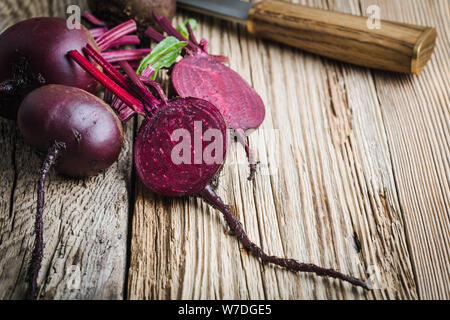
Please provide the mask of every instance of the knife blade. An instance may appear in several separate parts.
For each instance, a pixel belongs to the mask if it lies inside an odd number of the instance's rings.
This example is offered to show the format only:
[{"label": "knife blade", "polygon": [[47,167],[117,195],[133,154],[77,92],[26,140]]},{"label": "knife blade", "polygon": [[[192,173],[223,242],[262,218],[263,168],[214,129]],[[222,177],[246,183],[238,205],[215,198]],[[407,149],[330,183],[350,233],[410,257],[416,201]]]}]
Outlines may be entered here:
[{"label": "knife blade", "polygon": [[362,66],[398,72],[417,74],[423,69],[431,57],[435,46],[437,34],[436,28],[379,20],[374,24],[372,20],[377,17],[364,17],[308,7],[283,1],[271,0],[265,0],[255,3],[245,2],[237,0],[178,0],[177,4],[181,8],[239,23],[246,26],[247,30],[253,35],[282,43],[333,59]]},{"label": "knife blade", "polygon": [[178,6],[184,9],[193,11],[207,15],[212,16],[230,21],[236,22],[242,24],[246,24],[247,22],[249,10],[252,8],[253,4],[248,2],[244,2],[239,0],[178,0],[177,3]]}]

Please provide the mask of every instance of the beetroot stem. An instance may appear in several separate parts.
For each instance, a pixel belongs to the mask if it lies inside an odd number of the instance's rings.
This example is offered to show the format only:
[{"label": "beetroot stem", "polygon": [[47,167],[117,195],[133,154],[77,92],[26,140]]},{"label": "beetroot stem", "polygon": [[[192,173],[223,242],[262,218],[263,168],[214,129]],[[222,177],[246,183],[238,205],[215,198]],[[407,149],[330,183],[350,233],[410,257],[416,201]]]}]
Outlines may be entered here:
[{"label": "beetroot stem", "polygon": [[87,44],[85,48],[83,50],[84,53],[91,58],[102,67],[109,76],[116,82],[125,89],[128,89],[128,83],[126,78],[115,68],[100,54],[89,44]]},{"label": "beetroot stem", "polygon": [[93,28],[88,30],[92,37],[95,39],[99,38],[101,36],[107,32],[109,30],[105,27],[100,27],[96,28]]},{"label": "beetroot stem", "polygon": [[197,46],[199,46],[199,44],[196,38],[194,33],[193,32],[192,28],[189,22],[186,25],[189,35],[190,39],[193,43],[194,44]]},{"label": "beetroot stem", "polygon": [[102,27],[107,25],[106,22],[102,21],[94,16],[93,14],[86,10],[87,11],[84,11],[82,15],[85,20],[86,18],[86,20],[94,25]]},{"label": "beetroot stem", "polygon": [[[112,79],[114,81],[127,91],[133,92],[133,99],[135,99],[134,97],[139,94],[138,90],[134,86],[130,86],[128,79],[124,76],[115,68],[100,54],[89,44],[82,50],[86,55],[92,58],[95,62],[99,64]],[[122,107],[119,111],[120,116],[123,121],[126,121],[130,116],[130,110],[125,110],[124,111]],[[134,109],[138,112],[144,114],[145,110],[141,102],[138,106],[138,109]],[[137,49],[136,52],[142,52],[139,50],[147,51],[151,49]],[[125,100],[125,104],[127,104]],[[115,104],[113,107],[117,105]],[[126,117],[124,118],[124,114]]]},{"label": "beetroot stem", "polygon": [[139,95],[141,99],[143,99],[150,108],[150,111],[154,112],[155,111],[157,106],[160,105],[160,101],[155,98],[145,86],[136,73],[128,63],[128,62],[124,61],[120,61],[119,64],[122,69],[123,69],[130,79],[136,88],[137,92]]},{"label": "beetroot stem", "polygon": [[111,51],[102,53],[103,58],[109,62],[110,63],[112,63],[122,61],[126,61],[141,60],[151,52],[151,49],[135,49],[133,50],[123,50]]},{"label": "beetroot stem", "polygon": [[150,39],[154,41],[159,43],[160,42],[166,38],[165,36],[161,34],[153,28],[149,26],[145,33]]},{"label": "beetroot stem", "polygon": [[248,179],[250,181],[254,180],[255,175],[257,166],[257,163],[255,162],[254,155],[247,143],[244,131],[241,129],[236,129],[235,131],[238,141],[244,146],[247,156],[249,162],[250,172]]},{"label": "beetroot stem", "polygon": [[29,278],[29,285],[27,293],[27,300],[36,300],[38,292],[37,280],[42,261],[43,251],[43,223],[42,219],[44,206],[45,186],[45,182],[49,171],[61,155],[61,151],[65,149],[65,144],[63,143],[56,142],[49,149],[40,172],[41,175],[38,184],[37,210],[35,219],[35,242],[28,274]]},{"label": "beetroot stem", "polygon": [[198,47],[189,40],[184,37],[180,32],[173,27],[169,20],[165,17],[161,17],[161,19],[154,11],[153,14],[155,20],[161,27],[161,28],[171,36],[173,36],[179,40],[179,41],[183,41],[187,43],[187,47],[191,50],[195,51]]},{"label": "beetroot stem", "polygon": [[139,76],[139,78],[145,85],[154,89],[158,94],[163,103],[166,104],[168,103],[168,99],[165,94],[160,84],[156,81],[150,79],[144,76]]},{"label": "beetroot stem", "polygon": [[135,110],[139,109],[143,109],[142,103],[130,94],[101,72],[96,68],[84,57],[76,50],[72,50],[67,54],[75,61],[87,72],[104,86],[110,90],[114,94],[130,107]]},{"label": "beetroot stem", "polygon": [[109,43],[102,51],[104,51],[114,47],[122,46],[127,45],[138,45],[140,44],[140,40],[138,36],[134,35],[126,35],[114,41]]},{"label": "beetroot stem", "polygon": [[314,273],[319,276],[339,279],[368,290],[370,290],[369,284],[357,278],[343,274],[335,270],[323,268],[313,264],[308,264],[297,262],[296,260],[276,257],[267,255],[265,252],[249,239],[238,219],[234,217],[234,216],[229,209],[217,195],[214,191],[212,186],[210,184],[200,193],[204,200],[220,211],[221,211],[230,229],[242,244],[246,250],[254,256],[260,259],[264,263],[271,263],[282,267],[294,272],[299,272]]},{"label": "beetroot stem", "polygon": [[97,39],[97,43],[100,49],[100,51],[104,51],[111,43],[116,41],[128,34],[136,31],[137,30],[137,26],[135,21],[133,20],[129,20],[110,30],[101,36]]}]

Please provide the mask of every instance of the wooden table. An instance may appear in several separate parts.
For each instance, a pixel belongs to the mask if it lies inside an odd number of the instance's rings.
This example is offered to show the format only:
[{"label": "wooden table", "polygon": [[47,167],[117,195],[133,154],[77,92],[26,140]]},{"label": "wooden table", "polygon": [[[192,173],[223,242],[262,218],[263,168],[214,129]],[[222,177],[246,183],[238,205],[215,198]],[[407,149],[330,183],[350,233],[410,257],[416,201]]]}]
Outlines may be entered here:
[{"label": "wooden table", "polygon": [[[370,4],[380,5],[382,18],[437,27],[439,36],[436,50],[429,64],[420,76],[409,76],[366,69],[328,60],[281,45],[256,39],[234,24],[190,14],[201,22],[196,34],[209,39],[212,53],[229,56],[231,68],[238,71],[259,92],[267,107],[267,116],[261,128],[250,136],[249,142],[259,160],[272,166],[272,175],[263,170],[252,184],[246,180],[248,169],[242,147],[234,142],[230,145],[228,163],[222,175],[219,193],[232,207],[252,239],[270,253],[339,269],[350,274],[370,279],[377,289],[367,293],[340,282],[303,274],[295,274],[262,264],[242,250],[236,240],[228,235],[221,215],[197,199],[169,199],[156,196],[144,188],[135,176],[132,164],[132,144],[138,123],[128,123],[126,130],[126,142],[119,161],[105,173],[91,179],[75,180],[51,174],[47,188],[44,235],[46,243],[40,278],[42,299],[411,299],[450,299],[450,204],[449,89],[450,9],[448,0],[328,0],[301,0],[302,4],[361,15]],[[23,299],[26,288],[25,276],[34,239],[33,230],[36,184],[42,157],[24,143],[14,122],[0,119],[0,299]],[[0,30],[22,19],[34,16],[65,16],[66,6],[79,1],[31,1],[3,0],[0,4]],[[177,23],[188,16],[188,12],[179,12]]]}]

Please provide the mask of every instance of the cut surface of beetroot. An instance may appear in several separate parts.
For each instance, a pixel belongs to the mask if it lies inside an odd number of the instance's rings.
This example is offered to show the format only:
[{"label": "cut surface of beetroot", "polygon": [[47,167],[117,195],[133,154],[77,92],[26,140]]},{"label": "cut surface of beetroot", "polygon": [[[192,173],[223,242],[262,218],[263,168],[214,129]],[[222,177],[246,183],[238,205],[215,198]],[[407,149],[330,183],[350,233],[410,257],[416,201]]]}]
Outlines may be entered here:
[{"label": "cut surface of beetroot", "polygon": [[[205,100],[193,98],[171,100],[167,106],[163,106],[153,117],[149,117],[142,123],[135,146],[135,161],[136,169],[143,183],[151,190],[156,193],[167,196],[175,196],[194,195],[198,194],[207,186],[223,165],[226,153],[226,125],[218,109]],[[205,132],[210,129],[217,129],[215,139],[222,139],[216,141],[220,146],[217,151],[223,155],[213,154],[218,161],[208,164],[209,160],[204,158],[204,151],[211,143],[205,136]],[[187,149],[190,153],[188,162],[180,164],[178,160],[173,161],[173,156],[186,158],[181,149],[177,147],[186,142]],[[197,150],[193,144],[200,143]],[[183,132],[175,133],[178,130],[186,130]],[[201,158],[196,158],[201,152]]]},{"label": "cut surface of beetroot", "polygon": [[174,88],[179,95],[183,97],[191,96],[207,100],[219,108],[227,122],[229,128],[246,130],[258,127],[264,119],[265,115],[265,110],[263,102],[259,95],[235,71],[229,68],[210,55],[201,52],[191,56],[187,56],[175,65],[171,76]]},{"label": "cut surface of beetroot", "polygon": [[[236,72],[222,63],[221,61],[225,61],[224,57],[209,55],[207,51],[208,44],[206,40],[197,41],[189,24],[187,24],[190,40],[187,39],[176,30],[165,17],[159,17],[154,13],[155,19],[167,34],[187,43],[184,53],[184,58],[174,66],[171,75],[171,80],[176,93],[182,97],[195,97],[207,100],[216,106],[222,113],[229,128],[235,130],[239,141],[244,146],[250,165],[249,181],[253,179],[256,171],[256,164],[253,155],[245,139],[246,131],[250,129],[255,129],[260,126],[265,117],[265,107],[261,98],[251,86]],[[148,28],[146,34],[155,41],[161,42],[164,37],[152,28]]]}]

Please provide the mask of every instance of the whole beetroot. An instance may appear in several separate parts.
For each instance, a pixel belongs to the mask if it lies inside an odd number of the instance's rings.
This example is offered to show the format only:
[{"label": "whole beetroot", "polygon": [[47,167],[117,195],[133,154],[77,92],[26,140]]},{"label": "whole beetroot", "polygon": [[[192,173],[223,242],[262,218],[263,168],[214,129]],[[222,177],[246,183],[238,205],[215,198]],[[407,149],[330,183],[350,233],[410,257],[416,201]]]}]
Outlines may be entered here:
[{"label": "whole beetroot", "polygon": [[18,125],[26,142],[42,152],[46,152],[55,142],[64,143],[65,147],[63,154],[59,158],[55,168],[59,173],[74,177],[85,177],[94,175],[107,168],[116,161],[121,149],[123,139],[122,124],[112,109],[97,97],[80,89],[61,85],[47,85],[33,91],[23,100],[18,113]]},{"label": "whole beetroot", "polygon": [[43,152],[47,152],[41,171],[38,187],[37,209],[35,225],[36,238],[29,270],[29,283],[27,298],[36,299],[38,292],[37,279],[41,264],[43,249],[43,224],[42,220],[44,205],[44,190],[46,178],[51,167],[55,166],[58,172],[69,176],[84,177],[94,175],[107,168],[117,160],[123,143],[123,131],[121,123],[111,108],[101,100],[86,91],[76,88],[59,85],[46,85],[35,90],[26,96],[19,109],[18,116],[18,124],[26,142]]},{"label": "whole beetroot", "polygon": [[149,26],[158,27],[151,12],[154,11],[159,15],[165,16],[170,20],[174,17],[176,8],[176,0],[88,0],[89,7],[95,15],[107,21],[111,21],[117,23],[132,19],[136,21],[139,27],[140,34],[143,34]]},{"label": "whole beetroot", "polygon": [[[0,35],[0,116],[12,119],[16,118],[19,105],[25,96],[34,89],[46,84],[60,84],[79,88],[92,93],[99,88],[98,84],[85,72],[66,56],[68,51],[74,49],[79,50],[89,44],[98,52],[107,50],[113,47],[131,44],[139,44],[138,36],[129,36],[128,34],[136,31],[137,27],[135,22],[130,20],[109,30],[105,28],[99,33],[92,32],[96,37],[95,41],[89,31],[83,27],[79,29],[68,29],[65,19],[44,17],[25,20],[12,26]],[[114,62],[140,59],[152,50],[142,50],[126,50],[110,51],[103,53],[108,61]]]},{"label": "whole beetroot", "polygon": [[72,49],[81,49],[88,43],[96,47],[96,43],[87,30],[83,28],[79,29],[69,30],[66,25],[66,20],[61,18],[33,18],[18,23],[12,26],[0,35],[0,116],[12,119],[16,118],[18,108],[23,98],[34,89],[45,84],[60,84],[80,88],[89,92],[94,92],[98,87],[96,82],[78,66],[66,57],[66,53]]}]

